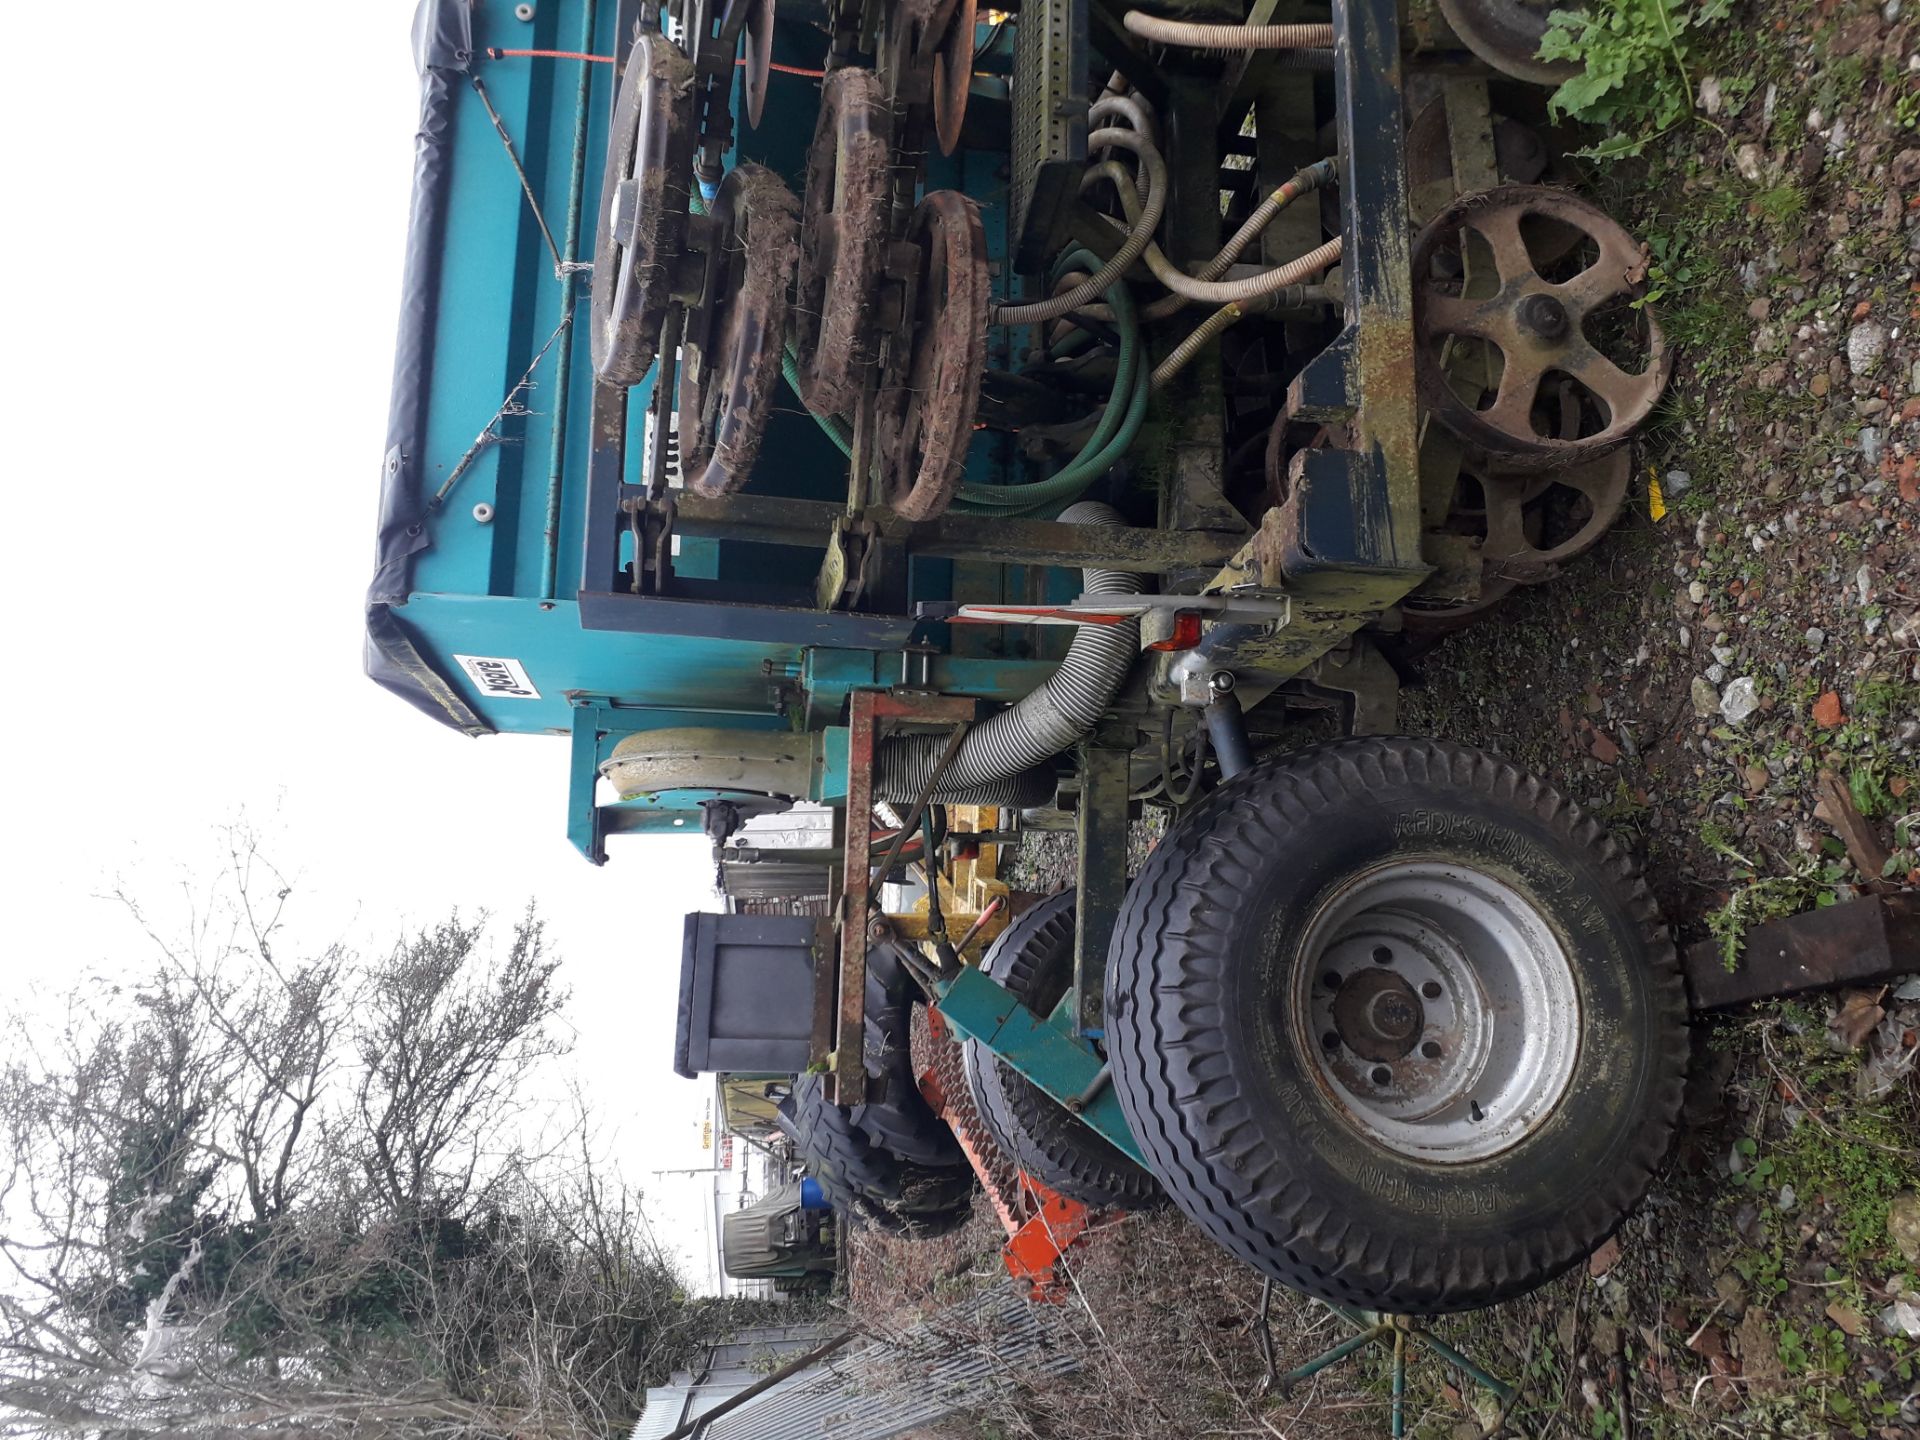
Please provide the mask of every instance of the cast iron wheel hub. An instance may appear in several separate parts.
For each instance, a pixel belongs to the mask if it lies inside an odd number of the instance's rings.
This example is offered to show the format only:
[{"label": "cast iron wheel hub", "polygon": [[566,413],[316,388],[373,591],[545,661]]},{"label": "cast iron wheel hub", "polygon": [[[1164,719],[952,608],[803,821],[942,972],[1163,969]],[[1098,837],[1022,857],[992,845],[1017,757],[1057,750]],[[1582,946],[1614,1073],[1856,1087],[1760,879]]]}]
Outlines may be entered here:
[{"label": "cast iron wheel hub", "polygon": [[1465,865],[1436,859],[1394,862],[1357,876],[1335,893],[1306,932],[1290,1006],[1294,1039],[1316,1080],[1359,1134],[1395,1153],[1433,1163],[1459,1164],[1484,1159],[1519,1144],[1550,1115],[1568,1088],[1578,1054],[1580,1003],[1569,953],[1542,913],[1506,881]]}]

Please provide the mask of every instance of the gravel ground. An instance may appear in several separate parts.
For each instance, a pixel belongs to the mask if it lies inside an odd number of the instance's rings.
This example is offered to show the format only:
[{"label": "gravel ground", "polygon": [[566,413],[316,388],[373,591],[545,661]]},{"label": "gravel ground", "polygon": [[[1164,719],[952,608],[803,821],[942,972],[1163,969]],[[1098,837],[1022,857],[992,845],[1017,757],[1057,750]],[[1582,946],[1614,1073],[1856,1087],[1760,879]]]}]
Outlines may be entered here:
[{"label": "gravel ground", "polygon": [[[1597,198],[1651,246],[1662,321],[1681,354],[1663,411],[1641,440],[1629,513],[1597,550],[1418,660],[1403,704],[1403,728],[1498,749],[1562,786],[1636,845],[1677,933],[1733,945],[1752,923],[1920,878],[1920,284],[1920,28],[1896,0],[1877,5],[1823,3],[1740,7],[1693,78],[1702,113],[1594,183]],[[1587,1268],[1523,1300],[1441,1324],[1448,1337],[1523,1387],[1507,1423],[1521,1433],[1920,1436],[1920,1086],[1914,1071],[1920,985],[1755,1008],[1699,1027],[1685,1135],[1655,1195]],[[1363,1357],[1307,1406],[1256,1390],[1264,1365],[1247,1324],[1258,1302],[1258,1280],[1169,1215],[1104,1232],[1077,1250],[1060,1331],[1090,1356],[1081,1380],[952,1433],[1035,1436],[1384,1433],[1384,1367]],[[1479,1436],[1500,1416],[1431,1363],[1413,1370],[1415,1434]],[[1043,891],[1071,882],[1071,836],[1031,838],[1017,860],[1018,883]],[[1273,1324],[1286,1364],[1324,1340],[1325,1312],[1282,1297]],[[955,1240],[941,1284],[996,1283],[990,1225]],[[1159,832],[1139,826],[1136,863]]]}]

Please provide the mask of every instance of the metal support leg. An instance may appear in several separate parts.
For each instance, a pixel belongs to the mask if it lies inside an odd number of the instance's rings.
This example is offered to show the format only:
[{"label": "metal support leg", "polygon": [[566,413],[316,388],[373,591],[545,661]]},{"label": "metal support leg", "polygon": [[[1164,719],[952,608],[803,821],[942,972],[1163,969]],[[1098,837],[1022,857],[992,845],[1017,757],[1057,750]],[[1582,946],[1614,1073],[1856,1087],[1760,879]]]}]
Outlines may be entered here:
[{"label": "metal support leg", "polygon": [[1129,751],[1089,745],[1083,755],[1082,788],[1077,816],[1077,886],[1074,982],[1077,1002],[1075,1030],[1084,1036],[1104,1033],[1104,979],[1111,936],[1126,891],[1129,794]]}]

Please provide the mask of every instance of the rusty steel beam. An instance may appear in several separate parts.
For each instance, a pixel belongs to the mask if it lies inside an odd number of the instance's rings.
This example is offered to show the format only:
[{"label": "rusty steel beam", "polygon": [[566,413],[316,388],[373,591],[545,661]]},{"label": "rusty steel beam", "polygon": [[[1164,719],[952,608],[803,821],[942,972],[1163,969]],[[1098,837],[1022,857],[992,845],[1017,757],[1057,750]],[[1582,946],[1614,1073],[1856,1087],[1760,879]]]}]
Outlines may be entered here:
[{"label": "rusty steel beam", "polygon": [[[839,929],[837,979],[825,989],[837,995],[837,1006],[829,1013],[834,1027],[827,1078],[828,1097],[843,1106],[863,1103],[866,1089],[864,1003],[872,905],[875,887],[884,881],[884,872],[876,874],[872,852],[874,764],[881,738],[897,725],[962,729],[973,721],[977,707],[971,698],[856,689],[849,698],[849,751],[842,889],[835,919]],[[816,1030],[815,1047],[817,1058],[821,1040]],[[898,854],[898,843],[887,854]],[[908,828],[918,816],[908,816]]]},{"label": "rusty steel beam", "polygon": [[1683,970],[1692,1009],[1705,1011],[1835,987],[1872,985],[1920,972],[1920,894],[1908,893],[1870,897],[1805,912],[1756,927],[1745,936],[1737,968],[1729,971],[1723,963],[1718,942],[1710,940],[1691,945],[1683,952]]}]

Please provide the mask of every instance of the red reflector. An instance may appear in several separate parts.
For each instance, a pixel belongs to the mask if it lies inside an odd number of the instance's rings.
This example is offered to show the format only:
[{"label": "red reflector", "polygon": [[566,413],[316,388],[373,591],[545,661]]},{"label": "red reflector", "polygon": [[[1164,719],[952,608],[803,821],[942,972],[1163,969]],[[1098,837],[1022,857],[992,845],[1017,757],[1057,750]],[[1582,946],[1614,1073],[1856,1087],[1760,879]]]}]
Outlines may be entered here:
[{"label": "red reflector", "polygon": [[1148,651],[1161,652],[1181,651],[1192,648],[1199,643],[1202,633],[1201,614],[1194,611],[1180,611],[1175,613],[1173,633],[1168,638],[1154,642],[1145,647]]}]

